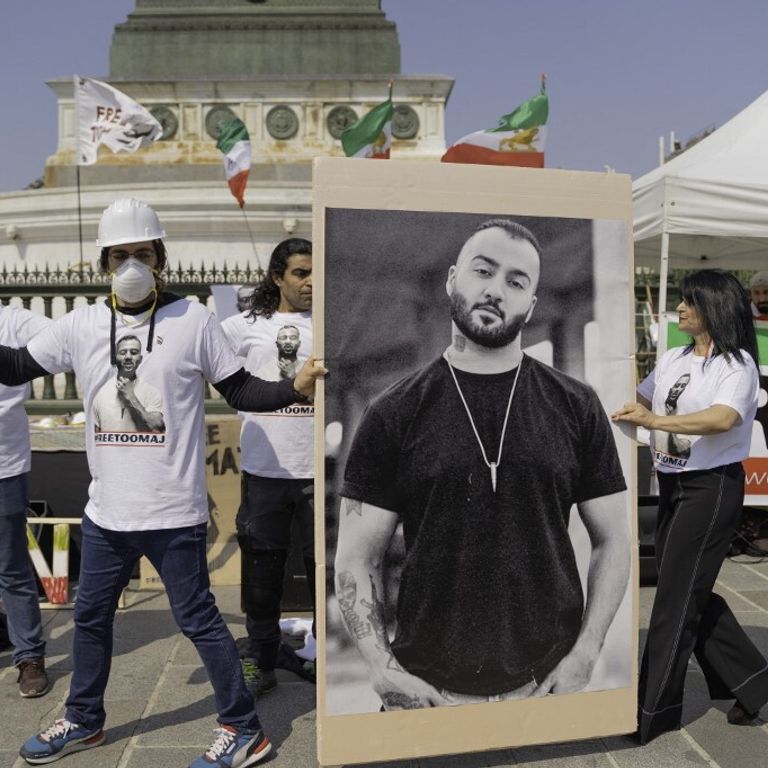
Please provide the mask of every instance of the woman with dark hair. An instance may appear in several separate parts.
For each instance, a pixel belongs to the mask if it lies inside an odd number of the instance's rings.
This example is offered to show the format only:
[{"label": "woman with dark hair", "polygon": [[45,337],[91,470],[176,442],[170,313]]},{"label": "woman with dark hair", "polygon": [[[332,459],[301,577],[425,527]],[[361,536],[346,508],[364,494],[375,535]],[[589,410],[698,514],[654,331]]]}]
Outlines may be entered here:
[{"label": "woman with dark hair", "polygon": [[[726,718],[731,723],[741,725],[759,723],[759,710],[768,699],[768,664],[736,620],[724,599],[711,592],[739,520],[744,496],[744,472],[740,461],[748,456],[759,391],[756,338],[748,296],[734,275],[713,268],[688,275],[681,283],[682,300],[679,306],[679,329],[692,337],[688,346],[669,350],[638,388],[638,403],[627,403],[611,417],[650,429],[651,448],[659,482],[659,503],[656,536],[658,583],[641,668],[639,688],[638,739],[642,745],[664,732],[680,728],[685,675],[690,654],[695,653],[713,699],[736,699]],[[683,434],[690,445],[685,452],[671,450],[669,437]]]}]

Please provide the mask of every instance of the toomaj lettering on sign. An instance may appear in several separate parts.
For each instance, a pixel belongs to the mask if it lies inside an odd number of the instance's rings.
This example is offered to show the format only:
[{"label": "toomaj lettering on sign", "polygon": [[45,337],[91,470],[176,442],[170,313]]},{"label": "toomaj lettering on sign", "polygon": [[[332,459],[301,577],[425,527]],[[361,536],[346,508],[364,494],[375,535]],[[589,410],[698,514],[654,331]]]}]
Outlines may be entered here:
[{"label": "toomaj lettering on sign", "polygon": [[94,439],[96,445],[129,445],[155,447],[159,447],[165,445],[165,434],[127,432],[95,432]]}]

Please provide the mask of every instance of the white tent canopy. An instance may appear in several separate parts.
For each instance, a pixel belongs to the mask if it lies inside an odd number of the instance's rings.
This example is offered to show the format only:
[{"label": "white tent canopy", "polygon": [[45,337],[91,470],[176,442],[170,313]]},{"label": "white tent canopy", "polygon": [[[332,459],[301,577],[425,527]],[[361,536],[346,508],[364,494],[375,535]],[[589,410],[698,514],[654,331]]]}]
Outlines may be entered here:
[{"label": "white tent canopy", "polygon": [[661,273],[666,276],[669,256],[675,267],[695,267],[720,266],[724,268],[768,269],[768,91],[728,122],[688,150],[633,182],[635,261],[637,266],[661,267]]}]

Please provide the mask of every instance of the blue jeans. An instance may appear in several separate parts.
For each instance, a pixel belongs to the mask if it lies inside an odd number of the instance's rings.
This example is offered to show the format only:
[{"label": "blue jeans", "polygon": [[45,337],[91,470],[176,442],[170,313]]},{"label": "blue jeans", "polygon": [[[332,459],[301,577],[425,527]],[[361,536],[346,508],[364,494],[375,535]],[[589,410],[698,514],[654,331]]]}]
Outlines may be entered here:
[{"label": "blue jeans", "polygon": [[106,717],[103,700],[111,666],[114,618],[120,593],[127,585],[139,556],[145,555],[158,572],[164,584],[175,621],[181,630],[194,644],[203,662],[213,686],[219,722],[241,730],[254,731],[260,728],[253,698],[246,688],[234,640],[219,612],[211,591],[206,559],[206,524],[170,529],[124,532],[112,531],[99,527],[84,515],[82,523],[82,542],[79,584],[74,616],[75,626],[73,649],[74,667],[66,709],[66,719],[90,729],[101,729]]},{"label": "blue jeans", "polygon": [[28,551],[26,530],[27,490],[27,474],[0,479],[0,593],[8,620],[9,637],[14,647],[13,658],[14,665],[29,658],[43,657],[45,653],[45,643],[42,638],[41,617],[37,585]]}]

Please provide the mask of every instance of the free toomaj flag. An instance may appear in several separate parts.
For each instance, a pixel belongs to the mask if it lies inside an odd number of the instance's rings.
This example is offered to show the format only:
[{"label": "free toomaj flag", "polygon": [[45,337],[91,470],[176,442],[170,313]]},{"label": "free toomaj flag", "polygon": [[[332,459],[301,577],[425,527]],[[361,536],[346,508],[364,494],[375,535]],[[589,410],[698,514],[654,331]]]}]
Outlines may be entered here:
[{"label": "free toomaj flag", "polygon": [[246,127],[240,119],[236,118],[221,125],[217,146],[224,154],[223,162],[226,176],[230,190],[241,208],[245,205],[244,194],[251,163],[251,145]]},{"label": "free toomaj flag", "polygon": [[377,159],[389,159],[390,155],[391,135],[391,121],[394,109],[391,98],[391,84],[389,98],[369,111],[362,119],[345,130],[340,138],[346,156],[351,157]]},{"label": "free toomaj flag", "polygon": [[460,139],[448,149],[441,159],[446,162],[544,167],[544,146],[548,108],[548,100],[545,88],[545,78],[542,76],[541,93],[518,106],[513,112],[500,117],[498,127],[470,134]]},{"label": "free toomaj flag", "polygon": [[122,92],[103,82],[74,75],[74,82],[77,128],[77,165],[89,165],[97,162],[99,146],[103,144],[110,148],[113,153],[124,152],[133,153],[161,137],[163,129],[159,122],[141,105]]}]

